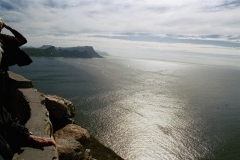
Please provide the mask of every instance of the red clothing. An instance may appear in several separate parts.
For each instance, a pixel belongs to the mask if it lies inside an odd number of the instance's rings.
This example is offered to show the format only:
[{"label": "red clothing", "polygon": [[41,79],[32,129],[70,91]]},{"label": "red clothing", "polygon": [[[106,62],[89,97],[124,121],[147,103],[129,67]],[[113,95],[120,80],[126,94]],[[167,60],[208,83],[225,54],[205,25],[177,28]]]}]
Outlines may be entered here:
[{"label": "red clothing", "polygon": [[[18,120],[16,119],[12,120],[10,115],[5,109],[3,106],[2,102],[3,98],[3,90],[0,90],[1,94],[0,95],[0,155],[5,159],[12,159],[13,153],[12,148],[10,147],[14,147],[18,146],[24,142],[29,136],[29,134],[28,129],[21,125],[20,125]],[[16,64],[21,57],[19,57],[18,51],[20,46],[21,46],[27,42],[26,38],[16,30],[10,28],[9,30],[11,31],[14,36],[3,34],[0,33],[0,41],[2,44],[2,48],[4,52],[2,55],[2,57],[0,65],[0,70],[4,70],[4,71],[8,70],[8,66],[11,65]],[[1,84],[0,85],[4,86],[3,81],[4,80],[0,80]],[[1,78],[3,79],[3,77],[0,77]]]},{"label": "red clothing", "polygon": [[20,33],[17,31],[13,29],[10,30],[14,36],[7,35],[5,34],[1,34],[0,32],[0,39],[2,42],[4,48],[7,47],[19,47],[27,43],[27,39]]},{"label": "red clothing", "polygon": [[0,65],[0,69],[5,71],[9,69],[7,68],[12,65],[19,64],[17,65],[22,66],[30,64],[32,61],[19,47],[27,43],[27,40],[22,34],[15,30],[11,28],[9,30],[11,31],[14,36],[3,34],[0,33],[0,40],[2,44],[2,48],[4,51],[4,53],[2,55],[2,59]]}]

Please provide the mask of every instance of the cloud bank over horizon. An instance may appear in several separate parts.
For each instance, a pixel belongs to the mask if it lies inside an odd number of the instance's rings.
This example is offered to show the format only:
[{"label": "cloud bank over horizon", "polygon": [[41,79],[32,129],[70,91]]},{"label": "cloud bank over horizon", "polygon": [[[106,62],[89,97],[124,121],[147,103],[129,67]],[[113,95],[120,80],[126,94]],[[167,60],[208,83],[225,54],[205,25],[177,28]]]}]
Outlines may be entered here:
[{"label": "cloud bank over horizon", "polygon": [[204,0],[169,0],[167,1],[161,0],[76,0],[66,1],[68,0],[0,0],[0,16],[8,23],[12,26],[20,30],[29,40],[27,45],[36,46],[40,46],[43,44],[52,44],[58,46],[95,45],[100,49],[108,49],[104,43],[122,42],[126,43],[131,41],[138,42],[152,42],[182,44],[209,45],[223,47],[228,47],[232,50],[239,51],[240,47],[240,0],[216,0],[212,1]]}]

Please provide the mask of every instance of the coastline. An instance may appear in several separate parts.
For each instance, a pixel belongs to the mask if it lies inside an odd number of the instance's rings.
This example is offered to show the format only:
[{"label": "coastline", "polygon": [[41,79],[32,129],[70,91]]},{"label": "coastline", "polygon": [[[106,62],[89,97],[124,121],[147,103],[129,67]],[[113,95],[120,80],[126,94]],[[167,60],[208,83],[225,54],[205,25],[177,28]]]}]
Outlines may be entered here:
[{"label": "coastline", "polygon": [[[22,76],[9,71],[8,74],[7,80],[10,88],[7,88],[7,93],[11,95],[9,100],[15,104],[10,110],[12,110],[12,114],[18,118],[21,117],[20,122],[24,124],[31,131],[35,134],[41,136],[48,137],[52,138],[56,140],[56,136],[54,134],[58,131],[62,129],[60,128],[54,131],[54,123],[51,119],[52,115],[51,111],[47,110],[46,103],[46,98],[44,94],[38,92],[34,87],[30,80],[26,79]],[[83,150],[81,150],[81,156],[77,149],[78,157],[83,159],[86,158],[94,160],[95,158],[99,160],[103,160],[107,159],[111,160],[121,160],[123,159],[114,152],[114,151],[100,143],[95,137],[89,136],[86,144],[81,144],[78,142],[82,140],[77,139],[74,143],[78,143],[78,147],[81,145],[83,146]],[[17,159],[22,158],[27,160],[32,157],[40,156],[42,160],[52,157],[52,159],[56,158],[57,151],[60,156],[59,151],[60,145],[58,145],[58,150],[52,146],[44,147],[44,150],[37,150],[33,148],[29,147],[24,147],[20,149],[24,150],[20,153],[16,153],[14,158]],[[64,127],[71,124],[76,126],[81,127],[73,123],[73,121],[64,121],[64,119],[66,120],[76,113],[72,113],[70,117],[64,115],[63,123],[59,126]],[[71,155],[76,157],[75,151],[73,148]],[[86,130],[87,133],[83,136],[83,139],[86,140],[84,136],[90,133]],[[64,159],[59,157],[59,160],[66,160],[66,155]],[[71,138],[72,135],[69,135],[69,137]],[[70,110],[67,107],[66,110]],[[69,150],[69,148],[66,149]]]}]

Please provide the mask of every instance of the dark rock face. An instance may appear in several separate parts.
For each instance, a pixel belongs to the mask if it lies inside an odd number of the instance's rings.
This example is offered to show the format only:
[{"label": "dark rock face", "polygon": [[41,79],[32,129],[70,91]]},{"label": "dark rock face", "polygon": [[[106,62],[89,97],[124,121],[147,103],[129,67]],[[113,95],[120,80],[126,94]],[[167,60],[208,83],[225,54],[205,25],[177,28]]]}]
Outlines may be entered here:
[{"label": "dark rock face", "polygon": [[90,153],[90,149],[88,149],[84,150],[84,149],[80,143],[73,138],[58,138],[60,139],[56,139],[56,143],[58,144],[58,148],[57,148],[59,156],[59,160],[97,160],[93,158],[92,157]]},{"label": "dark rock face", "polygon": [[54,117],[55,118],[60,119],[73,118],[75,115],[75,107],[73,103],[61,97],[54,95],[44,95],[45,99],[45,101],[44,102],[46,107],[50,113],[50,115]]},{"label": "dark rock face", "polygon": [[4,93],[4,105],[7,110],[7,111],[11,113],[12,118],[18,118],[22,125],[23,124],[24,124],[29,120],[30,116],[30,109],[29,105],[26,101],[22,92],[17,89],[20,88],[33,88],[33,85],[31,81],[26,79],[20,75],[14,73],[10,71],[8,71],[8,75],[7,73],[5,78]]},{"label": "dark rock face", "polygon": [[61,48],[57,48],[53,46],[49,45],[46,45],[39,48],[22,48],[22,50],[28,54],[30,56],[35,56],[40,57],[38,56],[51,57],[68,57],[85,58],[102,58],[98,53],[94,51],[93,47],[90,46],[80,47]]},{"label": "dark rock face", "polygon": [[70,160],[74,159],[78,160],[83,159],[84,155],[84,150],[81,144],[73,138],[69,137],[71,138],[62,138],[56,139],[58,155],[59,155],[59,159],[64,160]]},{"label": "dark rock face", "polygon": [[86,46],[82,47],[78,46],[80,47],[75,47],[63,48],[63,49],[72,51],[76,50],[80,52],[87,51],[90,56],[96,58],[102,58],[102,56],[101,56],[94,50],[92,46]]},{"label": "dark rock face", "polygon": [[88,51],[84,51],[80,52],[75,50],[75,51],[62,50],[58,50],[53,46],[50,47],[45,49],[33,48],[23,48],[23,51],[27,53],[30,56],[43,57],[41,56],[48,57],[68,57],[85,58],[91,58],[93,57],[86,52]]}]

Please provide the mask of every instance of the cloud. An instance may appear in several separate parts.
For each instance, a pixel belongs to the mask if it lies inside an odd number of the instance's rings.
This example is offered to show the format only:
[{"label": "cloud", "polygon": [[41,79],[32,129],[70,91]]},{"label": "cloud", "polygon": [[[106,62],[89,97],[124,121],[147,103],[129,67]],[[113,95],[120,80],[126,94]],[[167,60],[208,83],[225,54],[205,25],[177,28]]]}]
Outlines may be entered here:
[{"label": "cloud", "polygon": [[0,3],[1,9],[7,10],[11,10],[14,9],[12,5],[3,1],[1,2]]},{"label": "cloud", "polygon": [[236,0],[232,0],[234,1],[227,1],[217,7],[221,8],[230,9],[239,8],[240,6],[240,1]]},{"label": "cloud", "polygon": [[226,47],[236,48],[240,49],[240,45],[239,36],[237,37],[226,37],[219,35],[208,35],[194,36],[178,35],[170,34],[162,36],[151,35],[137,34],[132,34],[126,33],[128,34],[116,35],[107,35],[109,36],[103,35],[95,35],[92,37],[98,37],[111,39],[115,39],[133,41],[151,42],[168,43],[184,43],[193,44],[210,45]]},{"label": "cloud", "polygon": [[[230,30],[232,24],[233,25],[238,26],[240,22],[236,21],[240,12],[237,1],[218,1],[211,2],[196,0],[189,0],[175,1],[171,0],[167,1],[159,0],[140,0],[124,1],[116,0],[112,1],[108,0],[89,0],[81,1],[73,0],[69,1],[59,0],[37,0],[33,1],[27,0],[16,1],[10,0],[1,0],[1,7],[7,9],[0,15],[7,19],[11,19],[9,12],[20,12],[19,18],[31,25],[37,20],[41,23],[52,28],[54,24],[62,31],[71,33],[71,31],[80,32],[82,31],[87,32],[140,32],[163,33],[165,34],[170,33],[203,34],[219,32],[223,32],[231,34],[235,32],[239,33],[237,27]],[[225,7],[224,11],[215,8],[222,8]],[[237,7],[229,9],[232,5]],[[66,25],[61,25],[65,22]]]},{"label": "cloud", "polygon": [[0,17],[4,18],[6,22],[21,31],[27,38],[31,40],[30,44],[34,46],[43,44],[59,42],[59,39],[64,40],[68,40],[64,44],[71,43],[76,42],[77,37],[81,37],[81,44],[83,41],[82,36],[89,40],[98,41],[100,37],[104,37],[110,41],[114,39],[117,40],[139,41],[166,43],[181,43],[204,44],[235,48],[239,48],[240,36],[240,32],[239,28],[240,24],[240,2],[236,0],[216,0],[212,1],[204,0],[183,0],[179,1],[173,0],[86,0],[33,0],[0,0]]}]

